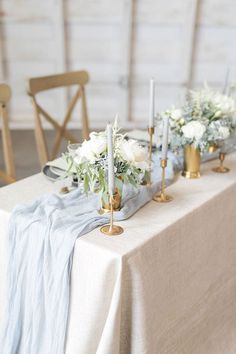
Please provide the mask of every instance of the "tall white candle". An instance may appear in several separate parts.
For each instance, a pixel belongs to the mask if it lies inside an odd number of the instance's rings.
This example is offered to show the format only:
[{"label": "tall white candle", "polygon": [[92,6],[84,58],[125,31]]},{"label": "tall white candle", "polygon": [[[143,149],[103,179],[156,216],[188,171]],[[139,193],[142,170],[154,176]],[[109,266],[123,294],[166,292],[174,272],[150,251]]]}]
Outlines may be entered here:
[{"label": "tall white candle", "polygon": [[229,67],[227,68],[224,84],[222,93],[226,95],[228,93],[229,79],[230,75],[230,71]]},{"label": "tall white candle", "polygon": [[167,158],[168,146],[168,141],[169,125],[169,117],[164,117],[163,120],[163,131],[162,148],[162,160],[165,160]]},{"label": "tall white candle", "polygon": [[150,128],[154,127],[154,123],[155,107],[155,83],[153,78],[151,78],[150,81],[150,94],[149,111],[149,128]]},{"label": "tall white candle", "polygon": [[115,189],[115,185],[114,168],[114,164],[113,145],[113,135],[112,126],[113,125],[109,124],[107,126],[107,137],[108,155],[108,191],[110,195],[114,195]]}]

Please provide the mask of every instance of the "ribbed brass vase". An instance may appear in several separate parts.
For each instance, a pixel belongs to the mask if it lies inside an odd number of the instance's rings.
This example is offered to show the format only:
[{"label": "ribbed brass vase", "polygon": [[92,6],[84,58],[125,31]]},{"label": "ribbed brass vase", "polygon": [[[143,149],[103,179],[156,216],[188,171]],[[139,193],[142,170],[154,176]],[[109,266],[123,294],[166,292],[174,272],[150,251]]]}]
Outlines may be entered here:
[{"label": "ribbed brass vase", "polygon": [[184,149],[184,168],[182,173],[182,177],[183,176],[190,179],[195,179],[200,177],[200,167],[201,159],[200,150],[192,145],[186,145]]}]

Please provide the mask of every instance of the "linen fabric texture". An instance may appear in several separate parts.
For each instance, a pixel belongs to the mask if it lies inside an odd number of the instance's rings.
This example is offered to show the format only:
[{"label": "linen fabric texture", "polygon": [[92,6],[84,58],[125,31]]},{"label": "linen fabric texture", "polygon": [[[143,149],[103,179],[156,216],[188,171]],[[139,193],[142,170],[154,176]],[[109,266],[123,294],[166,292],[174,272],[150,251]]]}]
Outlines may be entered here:
[{"label": "linen fabric texture", "polygon": [[[78,190],[63,197],[52,195],[47,195],[37,199],[29,205],[18,205],[12,213],[9,224],[9,263],[8,268],[9,290],[7,308],[5,317],[6,321],[3,327],[0,344],[4,354],[64,354],[70,292],[70,278],[74,246],[76,241],[79,237],[108,222],[108,215],[99,215],[99,200],[97,194],[84,195]],[[155,181],[151,187],[142,187],[138,189],[125,185],[124,190],[123,206],[121,210],[115,213],[115,220],[123,220],[128,218],[149,201],[160,183],[160,173],[156,170]],[[175,160],[173,155],[169,162],[166,183],[169,184],[173,180]]]}]

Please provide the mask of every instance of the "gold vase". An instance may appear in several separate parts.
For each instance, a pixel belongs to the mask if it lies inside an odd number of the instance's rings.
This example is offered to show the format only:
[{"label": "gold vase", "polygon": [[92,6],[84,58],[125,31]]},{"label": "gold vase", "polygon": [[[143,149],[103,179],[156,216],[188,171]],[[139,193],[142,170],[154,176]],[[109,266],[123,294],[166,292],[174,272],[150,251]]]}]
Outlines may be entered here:
[{"label": "gold vase", "polygon": [[[109,195],[107,192],[107,194],[102,196],[101,201],[101,211],[104,213],[110,212],[111,208],[109,201]],[[113,197],[114,198],[113,211],[119,211],[121,208],[121,200],[122,198],[120,193],[118,189],[116,187],[115,192],[115,193]]]},{"label": "gold vase", "polygon": [[195,179],[200,177],[200,165],[201,161],[200,150],[192,145],[186,145],[184,149],[184,169],[182,173],[182,177],[183,176],[190,179]]}]

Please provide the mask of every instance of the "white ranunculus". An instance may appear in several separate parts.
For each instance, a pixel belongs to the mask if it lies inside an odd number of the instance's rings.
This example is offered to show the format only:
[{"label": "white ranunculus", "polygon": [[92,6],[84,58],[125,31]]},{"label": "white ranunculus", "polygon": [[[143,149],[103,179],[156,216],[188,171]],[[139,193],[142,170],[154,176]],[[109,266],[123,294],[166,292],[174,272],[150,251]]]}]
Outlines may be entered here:
[{"label": "white ranunculus", "polygon": [[182,111],[179,109],[174,109],[171,113],[171,117],[173,120],[177,120],[181,118],[182,116]]},{"label": "white ranunculus", "polygon": [[147,150],[143,147],[135,140],[129,139],[131,140],[125,141],[121,141],[118,146],[119,152],[122,158],[127,161],[131,162],[132,164],[138,168],[142,169],[146,169],[148,168],[147,157]]},{"label": "white ranunculus", "polygon": [[205,132],[206,129],[204,125],[197,121],[191,121],[181,128],[185,138],[198,141],[200,140]]},{"label": "white ranunculus", "polygon": [[225,139],[227,139],[229,137],[230,133],[229,128],[227,127],[220,126],[218,131],[219,133],[219,137],[224,140]]}]

